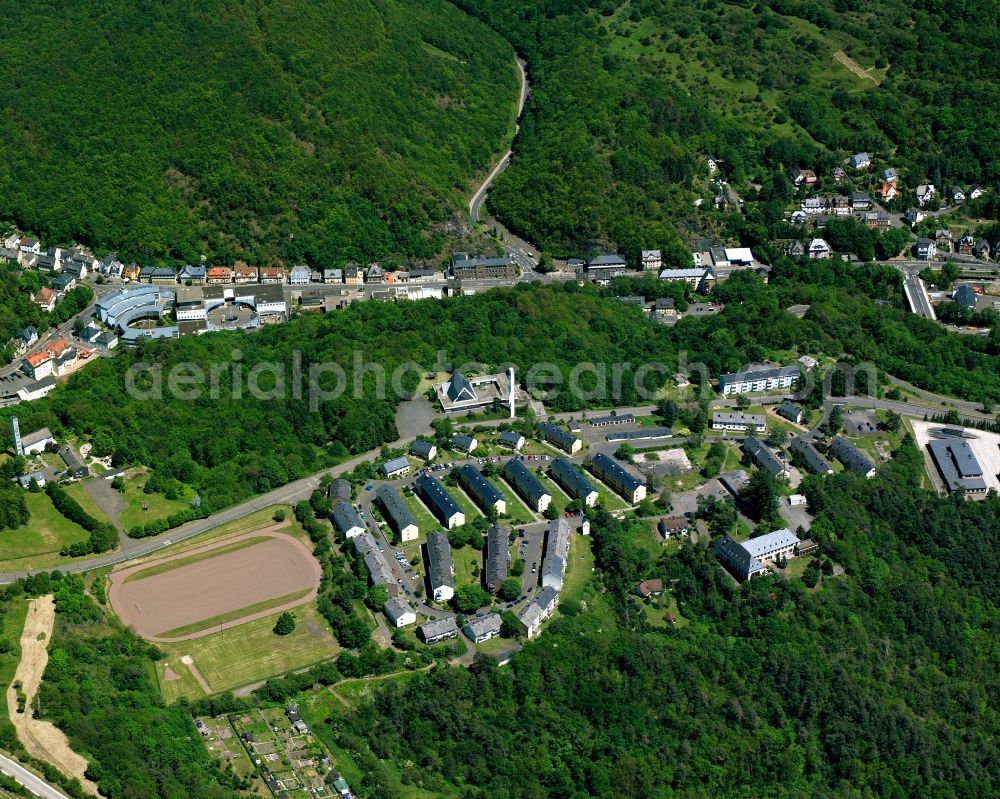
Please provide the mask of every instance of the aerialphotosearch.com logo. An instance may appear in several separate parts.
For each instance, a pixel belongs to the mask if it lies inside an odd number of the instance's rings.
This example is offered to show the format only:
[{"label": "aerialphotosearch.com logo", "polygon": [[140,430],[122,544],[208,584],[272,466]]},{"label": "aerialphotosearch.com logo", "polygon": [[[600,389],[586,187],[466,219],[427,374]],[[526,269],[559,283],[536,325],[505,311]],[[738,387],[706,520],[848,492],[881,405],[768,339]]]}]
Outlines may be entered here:
[{"label": "aerialphotosearch.com logo", "polygon": [[[688,362],[687,353],[682,351],[675,366],[653,361],[636,364],[625,362],[603,363],[584,361],[569,367],[548,362],[538,362],[525,367],[510,363],[490,365],[475,362],[455,363],[444,350],[438,350],[431,366],[407,360],[388,369],[380,362],[366,360],[364,350],[353,350],[346,365],[338,361],[306,362],[301,351],[294,351],[289,360],[245,363],[243,350],[233,348],[228,359],[204,365],[183,361],[169,366],[141,361],[130,366],[125,375],[125,390],[133,399],[155,401],[174,399],[186,401],[251,398],[262,401],[306,400],[310,411],[317,412],[322,404],[348,396],[354,399],[408,399],[425,376],[459,373],[472,379],[474,393],[483,375],[505,376],[510,368],[515,368],[516,394],[544,398],[566,392],[584,405],[615,405],[624,402],[655,403],[662,394],[662,388],[681,376],[692,383],[694,399],[712,397],[714,383],[709,369],[703,362]],[[851,397],[859,387],[869,394],[877,384],[877,371],[873,364],[838,362],[821,374],[815,369],[800,369],[791,391],[794,399],[806,398],[820,385],[824,396],[829,396],[834,379],[838,379],[837,394]]]}]

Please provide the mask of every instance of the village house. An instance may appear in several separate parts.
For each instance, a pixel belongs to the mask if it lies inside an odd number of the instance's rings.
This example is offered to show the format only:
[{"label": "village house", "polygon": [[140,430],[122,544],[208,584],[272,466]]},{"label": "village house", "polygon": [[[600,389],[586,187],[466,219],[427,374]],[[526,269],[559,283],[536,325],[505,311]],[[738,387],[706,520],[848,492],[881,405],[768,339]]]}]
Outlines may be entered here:
[{"label": "village house", "polygon": [[934,198],[936,194],[936,190],[934,184],[919,184],[915,190],[915,198],[918,205],[922,207],[930,203]]},{"label": "village house", "polygon": [[871,164],[871,158],[867,152],[861,152],[851,156],[849,160],[849,164],[853,169],[860,170],[868,168]]},{"label": "village house", "polygon": [[640,257],[640,265],[643,270],[650,270],[659,271],[662,266],[661,250],[642,250]]},{"label": "village house", "polygon": [[234,265],[233,270],[233,282],[237,284],[244,284],[257,283],[259,278],[257,268],[241,261],[237,261]]},{"label": "village house", "polygon": [[657,530],[661,537],[665,540],[689,534],[689,523],[686,517],[682,516],[676,516],[674,517],[665,517],[660,519],[657,524]]},{"label": "village house", "polygon": [[914,250],[916,258],[920,260],[933,260],[936,256],[936,245],[933,239],[925,237],[920,237],[917,241]]},{"label": "village house", "polygon": [[194,265],[188,264],[183,267],[179,274],[179,279],[184,285],[198,286],[206,284],[207,272],[206,266],[201,265]]},{"label": "village house", "polygon": [[811,259],[829,259],[832,253],[830,245],[823,238],[815,238],[810,241],[808,248],[808,257]]},{"label": "village house", "polygon": [[296,265],[291,268],[288,275],[288,281],[290,285],[308,285],[311,280],[311,270],[306,265]]},{"label": "village house", "polygon": [[663,583],[661,579],[649,579],[641,582],[636,586],[635,593],[643,599],[649,598],[651,596],[659,596],[663,594]]},{"label": "village house", "polygon": [[519,452],[525,443],[524,437],[514,431],[504,430],[499,434],[498,441],[499,444],[516,452]]},{"label": "village house", "polygon": [[206,283],[210,285],[221,284],[229,284],[233,282],[233,271],[230,267],[222,266],[214,266],[208,268],[206,275]]},{"label": "village house", "polygon": [[392,627],[401,628],[416,623],[417,617],[412,606],[406,600],[398,596],[390,597],[383,607],[383,612]]},{"label": "village house", "polygon": [[283,284],[286,279],[286,272],[283,266],[264,266],[259,269],[260,282],[264,284]]},{"label": "village house", "polygon": [[478,441],[473,437],[460,433],[455,433],[452,439],[452,448],[456,451],[465,454],[470,454],[478,447]]},{"label": "village house", "polygon": [[817,178],[815,174],[812,170],[797,168],[798,167],[792,169],[791,176],[793,183],[796,187],[803,185],[812,185],[817,182]]},{"label": "village house", "polygon": [[386,462],[379,468],[386,479],[395,479],[408,474],[410,470],[410,464],[406,457],[397,457]]},{"label": "village house", "polygon": [[437,448],[433,443],[418,439],[411,444],[410,450],[410,454],[429,462],[435,459],[437,452]]},{"label": "village house", "polygon": [[496,613],[490,613],[483,617],[479,618],[472,618],[467,620],[463,630],[466,636],[476,644],[481,644],[493,638],[499,637],[502,627],[502,620],[500,615]]}]

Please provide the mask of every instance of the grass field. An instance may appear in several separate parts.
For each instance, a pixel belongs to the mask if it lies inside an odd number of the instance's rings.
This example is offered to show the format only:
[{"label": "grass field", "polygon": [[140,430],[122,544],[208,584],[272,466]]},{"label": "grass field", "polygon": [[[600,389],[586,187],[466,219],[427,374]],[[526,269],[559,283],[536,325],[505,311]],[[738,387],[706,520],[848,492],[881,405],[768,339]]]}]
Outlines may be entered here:
[{"label": "grass field", "polygon": [[[142,488],[147,478],[144,472],[134,476],[127,478],[125,482],[125,490],[122,497],[127,506],[120,514],[119,521],[123,528],[127,530],[134,526],[143,524],[166,517],[176,512],[190,507],[190,501],[193,496],[190,492],[176,500],[168,500],[161,494],[154,493],[148,494],[143,492]],[[147,504],[147,509],[143,510],[143,503]]]},{"label": "grass field", "polygon": [[551,506],[560,514],[564,513],[566,505],[570,502],[569,498],[554,481],[547,474],[539,475],[536,473],[535,475],[551,495],[552,499]]},{"label": "grass field", "polygon": [[443,529],[442,527],[426,507],[415,495],[400,491],[400,494],[403,499],[404,503],[410,511],[417,523],[420,534],[420,540],[423,541],[429,533]]},{"label": "grass field", "polygon": [[514,525],[531,523],[535,518],[522,501],[502,478],[496,477],[488,481],[505,497],[507,515],[510,518],[504,519],[504,523]]},{"label": "grass field", "polygon": [[[213,692],[231,690],[336,656],[340,650],[326,622],[311,602],[295,609],[296,629],[289,635],[280,637],[272,633],[278,614],[274,614],[222,632],[189,641],[157,645],[165,656],[156,666],[161,691],[168,702],[184,697],[193,698],[203,696],[204,692],[181,661],[181,656],[189,656]],[[164,663],[168,663],[180,679],[164,681]]]},{"label": "grass field", "polygon": [[465,515],[465,519],[466,523],[470,523],[474,520],[484,515],[470,497],[464,491],[461,487],[444,484],[445,489],[454,500]]},{"label": "grass field", "polygon": [[256,536],[186,557],[162,563],[134,573],[128,576],[123,582],[127,583],[144,579],[195,563],[231,552],[240,550],[268,540],[268,536]]},{"label": "grass field", "polygon": [[84,482],[76,482],[65,485],[66,492],[77,501],[86,512],[96,519],[103,521],[110,521],[105,513],[97,504],[86,490]]},{"label": "grass field", "polygon": [[457,549],[452,549],[452,556],[455,573],[455,586],[459,586],[472,583],[479,584],[479,578],[473,575],[473,563],[477,564],[481,570],[483,563],[482,550],[468,546]]},{"label": "grass field", "polygon": [[57,511],[46,494],[25,492],[26,501],[31,517],[27,525],[17,529],[0,531],[0,571],[14,572],[31,569],[52,567],[73,560],[57,554],[65,546],[87,540],[88,534],[82,527],[68,520]]}]

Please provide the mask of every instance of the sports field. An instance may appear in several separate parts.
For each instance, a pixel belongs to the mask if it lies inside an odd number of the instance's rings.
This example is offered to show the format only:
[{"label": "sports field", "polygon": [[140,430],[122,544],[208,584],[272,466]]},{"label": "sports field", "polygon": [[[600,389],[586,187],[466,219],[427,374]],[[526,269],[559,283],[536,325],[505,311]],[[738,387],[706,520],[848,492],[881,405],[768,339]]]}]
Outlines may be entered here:
[{"label": "sports field", "polygon": [[321,567],[304,543],[280,531],[284,523],[113,572],[110,578],[109,601],[121,620],[149,640],[160,642],[187,640],[239,625],[305,603],[315,597],[321,576]]}]

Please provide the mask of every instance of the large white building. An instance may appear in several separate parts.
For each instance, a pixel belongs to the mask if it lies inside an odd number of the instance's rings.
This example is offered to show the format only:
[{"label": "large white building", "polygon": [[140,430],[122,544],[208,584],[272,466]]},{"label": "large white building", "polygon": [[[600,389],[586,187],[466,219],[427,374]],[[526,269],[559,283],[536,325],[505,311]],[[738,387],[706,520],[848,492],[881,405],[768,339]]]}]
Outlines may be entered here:
[{"label": "large white building", "polygon": [[766,572],[766,563],[775,561],[783,557],[795,557],[800,540],[790,530],[785,528],[738,543],[727,537],[720,541],[715,548],[718,556],[742,582]]},{"label": "large white building", "polygon": [[800,376],[800,371],[797,366],[791,365],[780,367],[762,367],[742,372],[722,374],[719,379],[719,392],[724,395],[733,395],[747,393],[790,388]]}]

